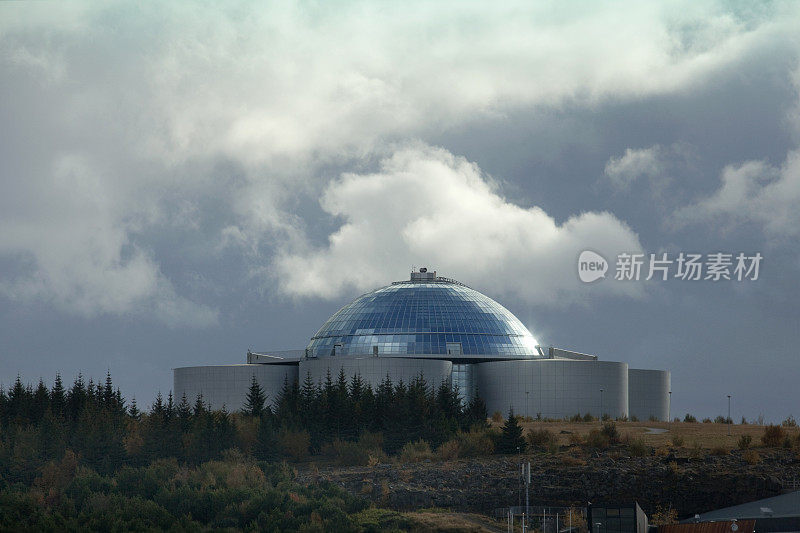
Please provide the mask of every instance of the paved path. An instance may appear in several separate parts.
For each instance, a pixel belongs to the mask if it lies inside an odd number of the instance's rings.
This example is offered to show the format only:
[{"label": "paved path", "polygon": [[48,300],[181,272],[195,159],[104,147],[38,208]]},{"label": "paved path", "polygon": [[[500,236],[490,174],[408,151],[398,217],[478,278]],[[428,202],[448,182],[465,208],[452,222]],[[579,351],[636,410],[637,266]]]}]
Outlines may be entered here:
[{"label": "paved path", "polygon": [[648,434],[661,434],[665,433],[669,430],[665,428],[655,428],[648,427],[644,428]]}]

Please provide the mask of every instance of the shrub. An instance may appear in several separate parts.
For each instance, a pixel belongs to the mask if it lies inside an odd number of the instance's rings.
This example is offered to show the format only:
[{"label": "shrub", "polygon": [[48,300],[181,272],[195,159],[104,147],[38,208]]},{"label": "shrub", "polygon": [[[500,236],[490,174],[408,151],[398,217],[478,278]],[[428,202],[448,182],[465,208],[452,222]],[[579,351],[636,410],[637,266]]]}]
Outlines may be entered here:
[{"label": "shrub", "polygon": [[491,420],[496,423],[500,423],[504,420],[501,412],[499,411],[495,411],[492,415]]},{"label": "shrub", "polygon": [[281,434],[280,441],[281,448],[284,454],[296,461],[304,460],[308,455],[310,443],[310,434],[306,431],[295,431],[287,430]]},{"label": "shrub", "polygon": [[650,524],[658,526],[677,524],[677,518],[678,516],[677,509],[671,508],[665,508],[659,505],[656,510],[652,515],[650,519]]},{"label": "shrub", "polygon": [[667,457],[670,453],[670,449],[667,447],[660,447],[654,450],[656,451],[654,452],[656,457]]},{"label": "shrub", "polygon": [[630,417],[630,421],[633,422],[638,422],[639,420],[637,416],[634,415]]},{"label": "shrub", "polygon": [[371,459],[376,461],[386,457],[380,449],[370,448],[366,446],[361,442],[343,441],[337,439],[332,446],[335,452],[334,456],[337,463],[343,466],[365,466],[370,464]]},{"label": "shrub", "polygon": [[580,445],[584,444],[584,440],[583,436],[577,433],[571,433],[568,438],[571,445]]},{"label": "shrub", "polygon": [[743,450],[747,449],[751,446],[752,440],[752,436],[748,435],[741,435],[738,440],[737,443],[738,449]]},{"label": "shrub", "polygon": [[682,447],[684,444],[684,440],[683,436],[679,435],[673,435],[671,439],[673,446],[678,447]]},{"label": "shrub", "polygon": [[459,453],[461,457],[470,457],[490,455],[494,453],[495,447],[492,439],[488,431],[478,429],[474,429],[467,433],[459,433],[457,437],[459,445]]},{"label": "shrub", "polygon": [[583,422],[591,422],[595,420],[595,419],[590,413],[586,413],[583,417]]},{"label": "shrub", "polygon": [[761,459],[758,453],[754,450],[748,450],[742,455],[743,459],[746,463],[750,465],[754,465],[760,463]]},{"label": "shrub", "polygon": [[556,438],[554,434],[547,429],[543,428],[544,429],[529,429],[526,436],[526,440],[529,446],[536,447],[545,448],[556,443]]},{"label": "shrub", "polygon": [[586,445],[591,448],[602,449],[606,449],[609,445],[609,440],[607,436],[597,429],[592,429],[589,433],[586,439]]},{"label": "shrub", "polygon": [[795,419],[791,414],[789,417],[782,421],[781,425],[784,427],[791,427],[793,428],[798,426],[798,425]]},{"label": "shrub", "polygon": [[399,459],[403,462],[420,462],[433,459],[433,455],[429,443],[421,439],[414,442],[409,442],[404,445],[399,454]]},{"label": "shrub", "polygon": [[602,425],[602,433],[607,437],[610,444],[618,444],[620,441],[620,436],[615,423],[613,422],[608,422]]},{"label": "shrub", "polygon": [[646,456],[650,454],[650,448],[647,446],[642,438],[640,438],[631,441],[628,447],[630,455],[633,457],[642,457]]},{"label": "shrub", "polygon": [[785,440],[786,434],[781,426],[773,425],[772,424],[765,427],[764,433],[761,438],[761,441],[764,446],[771,447],[780,447]]},{"label": "shrub", "polygon": [[697,421],[696,417],[688,413],[685,416],[683,421],[687,423],[696,423]]},{"label": "shrub", "polygon": [[712,420],[709,418],[704,418],[702,421],[702,423],[706,424],[707,423],[712,423]]},{"label": "shrub", "polygon": [[729,455],[730,451],[728,449],[721,445],[716,445],[711,448],[710,453],[712,455],[718,456],[722,456]]},{"label": "shrub", "polygon": [[438,457],[442,460],[453,460],[459,458],[460,447],[459,443],[457,439],[451,439],[444,443],[438,448],[437,453]]},{"label": "shrub", "polygon": [[571,416],[569,420],[571,422],[582,422],[583,420],[580,414],[578,413],[576,414]]},{"label": "shrub", "polygon": [[715,416],[714,423],[716,423],[722,424],[726,423],[726,418],[720,415],[719,414],[716,418]]}]

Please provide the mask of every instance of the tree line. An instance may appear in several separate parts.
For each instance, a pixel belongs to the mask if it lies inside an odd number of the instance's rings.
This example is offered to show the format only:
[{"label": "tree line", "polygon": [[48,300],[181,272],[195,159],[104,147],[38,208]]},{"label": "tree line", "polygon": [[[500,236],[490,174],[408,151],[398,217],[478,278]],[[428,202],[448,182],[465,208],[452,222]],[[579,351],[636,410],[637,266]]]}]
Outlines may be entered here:
[{"label": "tree line", "polygon": [[273,405],[267,405],[265,393],[254,379],[247,395],[247,404],[242,411],[211,410],[202,397],[174,399],[171,393],[165,398],[159,393],[148,410],[141,411],[135,401],[127,402],[108,373],[104,382],[86,382],[80,374],[68,388],[58,375],[50,389],[40,380],[37,386],[23,385],[19,377],[8,391],[0,390],[0,478],[9,482],[31,483],[46,462],[61,460],[68,449],[76,454],[82,464],[102,474],[111,474],[123,466],[145,466],[158,459],[170,458],[196,465],[220,457],[225,450],[234,449],[257,460],[274,461],[316,453],[335,442],[357,441],[366,434],[388,454],[396,453],[405,443],[423,440],[436,447],[460,431],[486,422],[486,406],[479,397],[465,404],[447,381],[432,388],[421,375],[409,383],[393,383],[388,377],[374,390],[357,375],[348,380],[342,371],[335,380],[329,375],[323,383],[315,384],[308,375],[303,382],[286,381]]}]

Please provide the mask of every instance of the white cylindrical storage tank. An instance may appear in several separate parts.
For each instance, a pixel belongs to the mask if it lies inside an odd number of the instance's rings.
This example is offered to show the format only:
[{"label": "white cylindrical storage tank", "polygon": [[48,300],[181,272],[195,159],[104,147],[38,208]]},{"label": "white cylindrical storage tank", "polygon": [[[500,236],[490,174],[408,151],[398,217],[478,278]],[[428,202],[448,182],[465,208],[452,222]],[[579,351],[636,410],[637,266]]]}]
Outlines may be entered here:
[{"label": "white cylindrical storage tank", "polygon": [[298,365],[276,364],[241,364],[231,365],[181,367],[174,369],[174,396],[177,403],[184,395],[192,405],[200,394],[205,402],[213,409],[226,409],[231,412],[241,410],[246,401],[246,397],[252,382],[253,376],[261,387],[267,399],[267,405],[273,405],[279,396],[286,380],[291,383],[298,378]]},{"label": "white cylindrical storage tank", "polygon": [[313,358],[301,360],[299,364],[299,377],[301,384],[309,374],[313,382],[322,383],[327,379],[328,371],[333,380],[337,380],[341,369],[349,382],[357,374],[375,390],[388,376],[395,386],[402,380],[406,385],[421,375],[429,386],[436,388],[444,381],[450,382],[452,369],[452,362],[443,360],[381,357],[326,357],[324,358]]},{"label": "white cylindrical storage tank", "polygon": [[520,361],[499,361],[476,364],[477,393],[485,400],[489,414],[499,411],[505,416],[511,407],[518,414],[531,417],[560,418],[589,413],[596,417],[607,414],[613,418],[628,416],[628,364],[619,362],[540,359]]},{"label": "white cylindrical storage tank", "polygon": [[669,410],[671,383],[671,376],[669,371],[659,370],[629,369],[628,375],[629,395],[629,416],[634,417],[641,421],[648,420],[652,418],[663,421],[667,421],[670,415]]}]

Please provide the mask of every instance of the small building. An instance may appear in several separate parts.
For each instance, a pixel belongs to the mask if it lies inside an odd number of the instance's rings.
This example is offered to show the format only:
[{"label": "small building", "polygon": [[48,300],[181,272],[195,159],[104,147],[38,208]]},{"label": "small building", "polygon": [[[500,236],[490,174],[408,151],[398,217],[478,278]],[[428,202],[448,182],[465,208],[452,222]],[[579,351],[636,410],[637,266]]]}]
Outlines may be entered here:
[{"label": "small building", "polygon": [[592,533],[648,533],[649,527],[647,516],[638,504],[638,502],[622,504],[611,503],[599,504],[589,504],[587,510],[587,526]]},{"label": "small building", "polygon": [[[778,532],[800,532],[800,490],[789,493],[702,513],[690,519],[682,521],[684,525],[700,525],[704,523],[722,523],[735,520],[740,527],[738,533],[742,533],[741,528],[743,523],[751,521],[755,523],[754,528],[755,533]],[[669,533],[683,533],[677,531]]]}]

